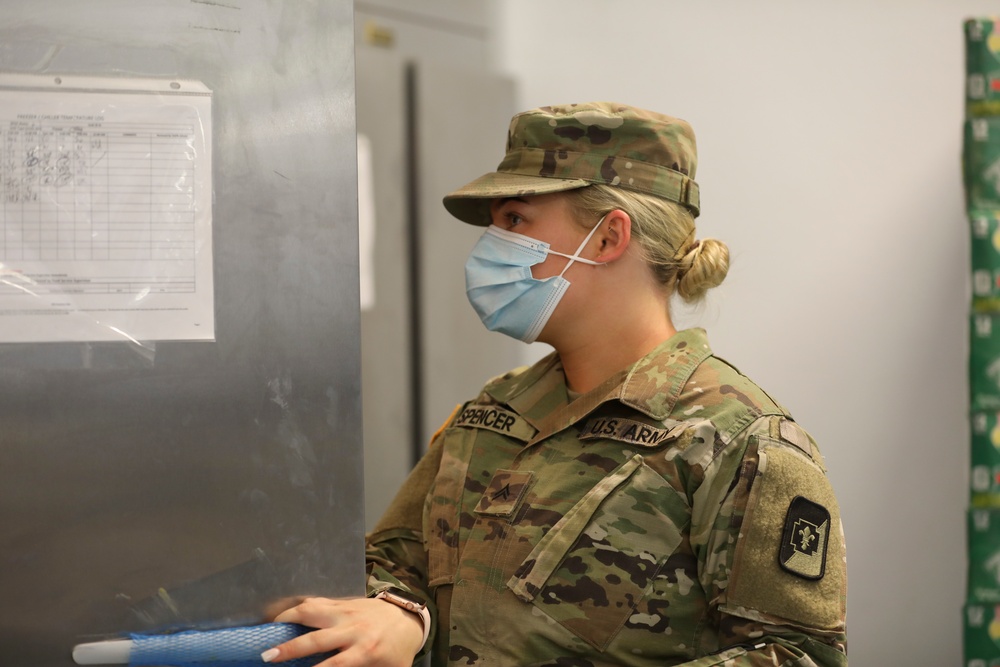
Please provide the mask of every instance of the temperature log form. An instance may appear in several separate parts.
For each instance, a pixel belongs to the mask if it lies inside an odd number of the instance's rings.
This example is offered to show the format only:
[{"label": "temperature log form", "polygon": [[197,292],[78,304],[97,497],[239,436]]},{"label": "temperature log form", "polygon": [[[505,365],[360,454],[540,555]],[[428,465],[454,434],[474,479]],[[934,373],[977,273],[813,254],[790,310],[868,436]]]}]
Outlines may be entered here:
[{"label": "temperature log form", "polygon": [[155,340],[210,340],[214,338],[211,230],[211,92],[198,82],[50,76],[0,75],[0,342]]}]

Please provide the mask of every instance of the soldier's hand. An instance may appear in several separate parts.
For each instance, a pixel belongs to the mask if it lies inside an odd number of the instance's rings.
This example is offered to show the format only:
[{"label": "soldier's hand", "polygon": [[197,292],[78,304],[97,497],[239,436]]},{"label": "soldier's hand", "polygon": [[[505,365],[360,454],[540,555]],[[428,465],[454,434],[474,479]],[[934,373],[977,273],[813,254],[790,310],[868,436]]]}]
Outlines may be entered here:
[{"label": "soldier's hand", "polygon": [[423,635],[422,621],[418,616],[397,606],[378,599],[361,598],[347,599],[308,598],[296,606],[281,613],[274,620],[278,622],[299,624],[317,629],[275,647],[261,656],[268,662],[277,663],[319,653],[338,651],[335,655],[320,663],[317,667],[352,667],[361,665],[384,667],[409,667],[420,649]]}]

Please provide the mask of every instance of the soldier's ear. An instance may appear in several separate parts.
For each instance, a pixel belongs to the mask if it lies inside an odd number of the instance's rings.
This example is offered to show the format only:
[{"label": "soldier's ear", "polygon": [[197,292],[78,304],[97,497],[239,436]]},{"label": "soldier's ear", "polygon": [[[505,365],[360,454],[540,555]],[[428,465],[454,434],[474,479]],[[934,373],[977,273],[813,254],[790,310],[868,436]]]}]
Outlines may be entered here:
[{"label": "soldier's ear", "polygon": [[630,243],[631,225],[631,220],[628,214],[622,210],[616,209],[607,214],[595,235],[597,251],[596,261],[605,262],[610,262],[614,261],[622,256]]}]

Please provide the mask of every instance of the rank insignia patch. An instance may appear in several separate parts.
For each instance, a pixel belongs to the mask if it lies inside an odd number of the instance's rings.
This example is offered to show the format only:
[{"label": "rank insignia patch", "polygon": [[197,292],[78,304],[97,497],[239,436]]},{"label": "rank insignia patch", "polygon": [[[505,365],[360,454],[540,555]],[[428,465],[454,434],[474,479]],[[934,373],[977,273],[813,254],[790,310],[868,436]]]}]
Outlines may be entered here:
[{"label": "rank insignia patch", "polygon": [[824,576],[830,529],[830,514],[826,508],[797,495],[790,503],[785,520],[779,556],[780,566],[787,571],[804,579],[819,580]]},{"label": "rank insignia patch", "polygon": [[509,517],[513,515],[518,507],[522,497],[532,481],[533,473],[529,471],[497,470],[486,491],[481,498],[475,510],[476,514]]}]

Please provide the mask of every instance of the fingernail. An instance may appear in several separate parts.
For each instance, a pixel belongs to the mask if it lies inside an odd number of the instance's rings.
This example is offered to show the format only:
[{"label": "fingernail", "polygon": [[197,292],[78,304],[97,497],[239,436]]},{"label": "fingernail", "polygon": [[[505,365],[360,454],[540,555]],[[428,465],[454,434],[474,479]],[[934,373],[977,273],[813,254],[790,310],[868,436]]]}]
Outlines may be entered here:
[{"label": "fingernail", "polygon": [[272,648],[265,651],[261,654],[261,660],[266,663],[270,662],[272,660],[278,656],[280,652],[278,648]]}]

